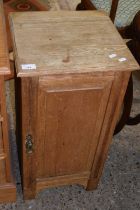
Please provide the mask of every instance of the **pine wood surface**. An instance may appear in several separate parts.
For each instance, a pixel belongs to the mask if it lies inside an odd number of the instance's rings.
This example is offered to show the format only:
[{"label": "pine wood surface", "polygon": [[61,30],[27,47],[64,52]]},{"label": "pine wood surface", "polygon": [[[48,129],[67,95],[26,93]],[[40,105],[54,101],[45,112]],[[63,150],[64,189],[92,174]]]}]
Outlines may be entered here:
[{"label": "pine wood surface", "polygon": [[[41,12],[34,13],[28,12],[28,14],[22,13],[18,14],[14,12],[11,16],[11,26],[15,48],[17,71],[17,76],[24,76],[47,75],[69,73],[78,73],[79,71],[83,73],[101,71],[119,71],[120,69],[124,71],[131,71],[139,69],[139,67],[126,45],[118,33],[108,16],[103,13],[96,11],[86,11],[82,12],[74,11],[52,11],[48,12]],[[23,70],[21,66],[23,64],[36,64],[36,69],[32,70]],[[114,53],[118,55],[112,59],[108,56]],[[126,58],[126,61],[122,62],[119,61],[120,58]]]}]

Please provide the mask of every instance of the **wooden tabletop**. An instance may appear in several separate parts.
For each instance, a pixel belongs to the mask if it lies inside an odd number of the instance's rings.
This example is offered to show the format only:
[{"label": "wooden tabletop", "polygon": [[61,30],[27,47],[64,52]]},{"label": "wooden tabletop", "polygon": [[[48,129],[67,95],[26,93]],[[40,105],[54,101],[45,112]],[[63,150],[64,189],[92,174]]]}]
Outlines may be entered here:
[{"label": "wooden tabletop", "polygon": [[7,49],[7,40],[6,36],[5,23],[3,9],[3,5],[1,0],[0,2],[0,75],[10,74],[8,73],[10,73],[9,62],[9,57]]},{"label": "wooden tabletop", "polygon": [[107,15],[98,11],[52,11],[46,12],[13,13],[10,18],[11,22],[11,29],[13,37],[17,70],[17,76],[24,76],[50,75],[59,74],[84,73],[90,72],[125,71],[131,71],[139,69],[139,66],[125,44],[124,40],[123,40]]}]

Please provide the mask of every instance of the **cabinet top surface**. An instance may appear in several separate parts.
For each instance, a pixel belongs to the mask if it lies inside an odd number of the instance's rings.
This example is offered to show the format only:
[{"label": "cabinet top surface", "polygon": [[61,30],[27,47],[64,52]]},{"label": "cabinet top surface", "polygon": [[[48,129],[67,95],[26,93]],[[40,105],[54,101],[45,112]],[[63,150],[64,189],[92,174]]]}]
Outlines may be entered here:
[{"label": "cabinet top surface", "polygon": [[3,10],[3,5],[1,0],[0,2],[0,75],[7,74],[11,73],[10,72],[9,67],[9,61],[7,49],[7,44],[6,35],[5,24]]},{"label": "cabinet top surface", "polygon": [[44,12],[12,13],[10,17],[11,29],[13,38],[15,55],[18,76],[52,75],[58,74],[62,74],[85,73],[92,72],[127,71],[131,71],[139,69],[139,66],[128,49],[124,41],[119,34],[110,19],[106,14],[96,11],[48,11]]}]

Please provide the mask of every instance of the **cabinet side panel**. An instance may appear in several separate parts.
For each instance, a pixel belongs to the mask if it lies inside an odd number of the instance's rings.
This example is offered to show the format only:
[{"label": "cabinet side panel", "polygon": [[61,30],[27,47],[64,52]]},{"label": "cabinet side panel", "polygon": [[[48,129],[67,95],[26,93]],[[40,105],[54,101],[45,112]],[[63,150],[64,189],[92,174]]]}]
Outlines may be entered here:
[{"label": "cabinet side panel", "polygon": [[92,168],[89,182],[87,188],[89,190],[93,190],[91,189],[96,188],[100,177],[101,176],[104,164],[107,157],[108,152],[110,144],[111,144],[113,134],[116,124],[118,120],[122,105],[124,96],[126,91],[127,86],[130,76],[130,72],[123,72],[119,73],[116,73],[115,76],[112,87],[109,99],[105,116],[102,129],[100,135],[99,139],[99,143],[96,152],[95,159],[94,159]]}]

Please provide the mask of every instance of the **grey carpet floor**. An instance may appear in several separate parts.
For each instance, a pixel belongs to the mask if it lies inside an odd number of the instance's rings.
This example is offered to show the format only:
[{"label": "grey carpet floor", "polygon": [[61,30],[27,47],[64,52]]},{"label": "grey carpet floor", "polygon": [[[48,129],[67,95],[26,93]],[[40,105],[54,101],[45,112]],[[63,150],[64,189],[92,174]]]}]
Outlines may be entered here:
[{"label": "grey carpet floor", "polygon": [[[131,127],[127,126],[117,135],[113,139],[112,143],[101,179],[97,190],[87,192],[82,186],[76,185],[47,189],[39,193],[34,200],[27,201],[23,201],[19,169],[17,156],[17,152],[15,140],[14,125],[14,117],[12,113],[12,109],[10,105],[8,105],[8,113],[10,125],[10,140],[12,148],[13,159],[12,159],[17,186],[17,199],[16,203],[2,204],[0,206],[0,210],[67,210],[140,210],[140,124],[136,126]],[[140,112],[140,72],[134,75],[135,82],[134,85],[134,101],[131,115],[134,116],[135,114]],[[7,98],[7,102],[12,100],[10,99],[15,95],[11,94],[10,87],[9,83],[6,84]]]}]

